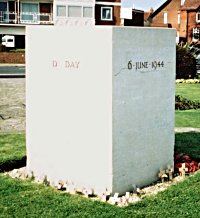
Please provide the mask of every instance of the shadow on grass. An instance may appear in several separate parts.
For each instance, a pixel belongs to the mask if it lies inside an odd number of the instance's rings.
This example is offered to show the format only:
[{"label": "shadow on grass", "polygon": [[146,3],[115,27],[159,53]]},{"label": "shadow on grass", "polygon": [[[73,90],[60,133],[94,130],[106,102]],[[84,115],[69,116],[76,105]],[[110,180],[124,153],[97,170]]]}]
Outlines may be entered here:
[{"label": "shadow on grass", "polygon": [[21,159],[17,160],[8,160],[2,163],[0,163],[0,172],[10,171],[11,170],[20,168],[26,166],[26,158],[27,160],[26,156],[22,157]]},{"label": "shadow on grass", "polygon": [[[176,133],[175,136],[175,152],[176,154],[181,153],[191,156],[191,158],[199,162],[200,160],[200,133],[192,132],[188,132],[184,133]],[[20,159],[16,160],[15,159],[11,160],[7,160],[4,162],[0,163],[0,172],[10,171],[11,170],[20,168],[26,166],[26,156],[24,156]]]},{"label": "shadow on grass", "polygon": [[194,132],[187,132],[185,133],[176,133],[175,136],[175,152],[176,154],[181,153],[191,156],[191,158],[195,159],[196,161],[200,161],[200,133]]}]

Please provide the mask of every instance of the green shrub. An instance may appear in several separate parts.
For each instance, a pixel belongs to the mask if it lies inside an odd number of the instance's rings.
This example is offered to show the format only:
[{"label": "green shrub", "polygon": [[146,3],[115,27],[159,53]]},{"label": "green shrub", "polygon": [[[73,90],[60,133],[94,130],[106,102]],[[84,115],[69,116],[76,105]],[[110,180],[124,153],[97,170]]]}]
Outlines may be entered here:
[{"label": "green shrub", "polygon": [[10,49],[9,52],[20,53],[25,53],[25,49],[17,49],[13,48],[15,49]]},{"label": "green shrub", "polygon": [[183,110],[196,109],[200,109],[200,102],[196,101],[192,101],[179,95],[176,95],[175,100],[176,104],[175,102],[175,109],[178,110]]},{"label": "green shrub", "polygon": [[176,79],[188,79],[195,78],[196,76],[196,61],[194,56],[193,55],[187,47],[182,47],[178,45],[177,44],[176,51]]}]

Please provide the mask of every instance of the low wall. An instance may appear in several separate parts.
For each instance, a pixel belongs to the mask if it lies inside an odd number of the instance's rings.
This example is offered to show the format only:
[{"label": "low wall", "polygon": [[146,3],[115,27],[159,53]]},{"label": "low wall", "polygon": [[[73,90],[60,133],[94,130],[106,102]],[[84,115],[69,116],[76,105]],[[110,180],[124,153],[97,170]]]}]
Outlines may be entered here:
[{"label": "low wall", "polygon": [[0,63],[11,63],[24,64],[25,62],[25,53],[23,52],[0,52]]}]

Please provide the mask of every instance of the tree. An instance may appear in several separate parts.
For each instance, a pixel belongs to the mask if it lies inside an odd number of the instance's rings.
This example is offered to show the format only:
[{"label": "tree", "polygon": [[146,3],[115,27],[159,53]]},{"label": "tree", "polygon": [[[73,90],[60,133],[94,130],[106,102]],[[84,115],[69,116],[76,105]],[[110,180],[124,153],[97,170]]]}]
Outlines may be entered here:
[{"label": "tree", "polygon": [[194,56],[190,50],[190,48],[188,44],[187,44],[183,46],[177,45],[176,48],[176,79],[187,79],[191,78],[192,79],[196,77],[196,60]]}]

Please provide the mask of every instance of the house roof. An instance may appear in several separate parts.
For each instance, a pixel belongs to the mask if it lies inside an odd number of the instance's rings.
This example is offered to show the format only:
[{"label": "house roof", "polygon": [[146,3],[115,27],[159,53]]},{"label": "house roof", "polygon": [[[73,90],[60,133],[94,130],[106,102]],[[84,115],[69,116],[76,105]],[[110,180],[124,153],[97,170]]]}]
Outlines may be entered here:
[{"label": "house roof", "polygon": [[[151,19],[155,16],[164,8],[173,0],[168,0],[166,1],[156,10],[148,17]],[[196,0],[198,1],[200,0]]]},{"label": "house roof", "polygon": [[150,15],[150,12],[144,12],[144,21],[146,21]]},{"label": "house roof", "polygon": [[180,9],[185,10],[197,10],[200,6],[200,0],[186,0],[182,8]]}]

